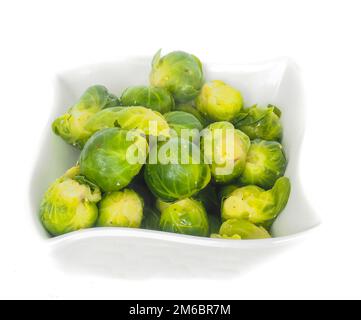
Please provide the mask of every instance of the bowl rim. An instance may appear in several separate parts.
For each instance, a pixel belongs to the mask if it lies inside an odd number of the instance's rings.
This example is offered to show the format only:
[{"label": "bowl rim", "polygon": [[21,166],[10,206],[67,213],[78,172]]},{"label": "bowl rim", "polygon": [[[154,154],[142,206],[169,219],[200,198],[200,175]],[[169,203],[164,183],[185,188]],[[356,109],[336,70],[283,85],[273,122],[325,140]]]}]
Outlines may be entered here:
[{"label": "bowl rim", "polygon": [[306,230],[290,235],[265,239],[245,240],[225,239],[221,239],[206,237],[193,236],[154,230],[132,228],[120,227],[101,227],[78,230],[73,232],[45,240],[50,246],[55,247],[61,246],[71,242],[92,238],[133,238],[164,241],[171,243],[178,243],[186,245],[194,245],[203,247],[224,248],[237,248],[241,249],[250,248],[259,248],[281,246],[301,240],[314,232],[320,227],[321,223],[319,223]]},{"label": "bowl rim", "polygon": [[[206,59],[202,61],[202,65],[206,68],[211,65],[213,69],[214,68],[218,68],[221,70],[226,70],[228,71],[230,67],[234,70],[236,68],[242,68],[243,72],[247,68],[254,68],[256,67],[263,68],[268,65],[274,64],[278,64],[293,65],[299,72],[300,70],[299,66],[297,63],[292,57],[288,56],[275,56],[275,57],[264,59],[247,61],[241,62],[243,61],[232,62],[234,61],[227,62],[215,60],[208,60]],[[80,65],[75,65],[70,67],[64,68],[59,69],[54,71],[53,80],[61,79],[65,78],[71,74],[75,72],[79,72],[83,70],[88,69],[107,66],[114,64],[129,62],[136,63],[144,63],[144,61],[151,61],[152,57],[153,56],[147,55],[133,54],[135,55],[126,55],[119,57],[112,58],[105,61],[103,60],[95,61],[87,63]]]}]

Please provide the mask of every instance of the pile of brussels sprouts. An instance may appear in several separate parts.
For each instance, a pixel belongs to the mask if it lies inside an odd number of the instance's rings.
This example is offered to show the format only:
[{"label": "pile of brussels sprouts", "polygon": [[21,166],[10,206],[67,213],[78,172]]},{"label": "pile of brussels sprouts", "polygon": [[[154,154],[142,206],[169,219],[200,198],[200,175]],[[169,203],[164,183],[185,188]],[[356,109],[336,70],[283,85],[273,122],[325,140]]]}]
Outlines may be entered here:
[{"label": "pile of brussels sprouts", "polygon": [[[40,206],[40,218],[43,225],[52,237],[81,229],[95,227],[119,227],[142,228],[197,236],[227,239],[256,239],[269,238],[271,225],[286,205],[290,194],[290,181],[284,175],[287,162],[281,143],[282,138],[281,111],[274,105],[244,107],[242,94],[235,88],[220,80],[205,82],[202,65],[199,59],[193,55],[180,51],[172,52],[162,57],[159,50],[153,59],[149,86],[137,86],[128,88],[118,97],[108,91],[104,86],[94,85],[87,89],[77,102],[52,123],[53,132],[71,145],[81,150],[78,162],[52,184],[46,192]],[[162,164],[158,157],[165,146],[170,150],[177,150],[177,160]],[[145,162],[130,162],[127,157],[129,150]],[[186,139],[181,133],[187,130],[191,133]],[[201,155],[201,161],[194,161],[195,155]],[[201,133],[207,128],[207,136]]]}]

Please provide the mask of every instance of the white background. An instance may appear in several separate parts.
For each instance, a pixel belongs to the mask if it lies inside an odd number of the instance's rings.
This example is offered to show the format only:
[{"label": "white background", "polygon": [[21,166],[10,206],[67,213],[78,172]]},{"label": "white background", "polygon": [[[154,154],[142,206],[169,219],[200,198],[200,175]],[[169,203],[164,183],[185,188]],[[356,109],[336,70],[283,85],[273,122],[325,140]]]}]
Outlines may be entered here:
[{"label": "white background", "polygon": [[[361,48],[360,44],[361,12],[360,1],[289,1],[227,1],[187,1],[138,1],[76,1],[4,0],[0,4],[0,209],[0,298],[112,298],[121,299],[208,298],[212,299],[293,298],[361,298],[361,133]],[[216,62],[250,62],[281,56],[291,56],[301,67],[306,90],[308,111],[307,130],[303,149],[301,171],[304,187],[311,203],[324,220],[322,226],[302,244],[247,273],[228,280],[186,279],[119,280],[66,274],[54,267],[44,251],[31,221],[28,198],[29,180],[41,134],[48,119],[53,97],[52,79],[58,71],[81,65],[132,55],[152,55],[159,47],[166,51],[181,49]]]}]

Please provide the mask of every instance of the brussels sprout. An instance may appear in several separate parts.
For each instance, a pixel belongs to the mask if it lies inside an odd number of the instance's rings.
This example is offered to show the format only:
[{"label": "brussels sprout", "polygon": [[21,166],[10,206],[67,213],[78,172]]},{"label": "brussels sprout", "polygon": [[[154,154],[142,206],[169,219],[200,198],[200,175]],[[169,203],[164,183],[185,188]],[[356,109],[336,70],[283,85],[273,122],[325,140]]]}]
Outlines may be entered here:
[{"label": "brussels sprout", "polygon": [[230,121],[234,119],[241,111],[243,106],[243,98],[240,92],[222,81],[219,80],[215,80],[208,83],[204,84],[199,95],[198,96],[195,101],[197,109],[207,118],[214,121]]},{"label": "brussels sprout", "polygon": [[164,115],[164,116],[173,132],[174,135],[187,139],[195,143],[199,142],[200,132],[203,128],[202,124],[199,121],[196,117],[189,113],[184,112],[180,111],[174,111]]},{"label": "brussels sprout", "polygon": [[227,122],[215,122],[207,127],[208,131],[202,138],[201,145],[206,161],[211,164],[211,171],[214,181],[221,184],[228,183],[241,175],[245,167],[248,150],[250,146],[250,141],[247,135],[240,131],[235,129],[231,123]]},{"label": "brussels sprout", "polygon": [[123,106],[141,106],[146,107],[163,114],[171,111],[174,107],[174,100],[171,94],[166,90],[162,88],[151,87],[143,86],[135,86],[126,89],[122,94],[120,101]]},{"label": "brussels sprout", "polygon": [[141,224],[143,216],[143,205],[144,207],[143,199],[134,191],[130,189],[123,189],[125,190],[113,192],[106,194],[103,198],[99,203],[99,217],[96,224],[99,227],[122,227],[139,228]]},{"label": "brussels sprout", "polygon": [[240,219],[231,219],[224,222],[219,230],[219,234],[210,236],[214,238],[237,239],[260,239],[271,238],[271,235],[262,227],[257,226],[249,221]]},{"label": "brussels sprout", "polygon": [[176,105],[175,110],[177,111],[181,111],[189,113],[196,117],[202,125],[202,127],[206,127],[209,123],[209,120],[206,119],[192,104],[188,103],[189,104],[182,104]]},{"label": "brussels sprout", "polygon": [[202,65],[199,59],[193,55],[180,51],[172,52],[161,58],[161,49],[155,55],[152,62],[152,69],[150,75],[150,82],[152,86],[164,88],[168,90],[173,96],[176,102],[186,102],[192,100],[198,95],[203,83],[203,74]]},{"label": "brussels sprout", "polygon": [[129,184],[134,177],[138,174],[146,160],[148,146],[144,137],[135,132],[128,131],[117,128],[110,128],[99,131],[89,139],[81,153],[79,161],[81,172],[86,177],[92,182],[99,186],[102,190],[108,192],[120,190]]},{"label": "brussels sprout", "polygon": [[282,127],[280,119],[280,115],[279,110],[274,106],[270,105],[266,108],[261,108],[254,106],[246,110],[246,114],[243,118],[238,121],[235,121],[235,127],[239,129],[245,133],[249,136],[251,140],[258,139],[256,138],[271,141],[281,141],[282,137]]},{"label": "brussels sprout", "polygon": [[[155,151],[157,151],[155,160],[148,161],[145,167],[144,176],[146,183],[153,194],[157,197],[167,201],[173,201],[190,197],[206,187],[210,180],[210,170],[208,165],[203,163],[200,154],[199,148],[195,145],[184,139],[173,137],[168,141],[159,144],[157,149],[151,150],[150,157],[153,157]],[[168,158],[169,153],[171,158]]]},{"label": "brussels sprout", "polygon": [[86,129],[93,133],[106,128],[120,127],[121,128],[127,130],[139,129],[147,135],[169,137],[169,128],[168,124],[164,118],[160,113],[144,107],[138,106],[133,107],[115,107],[106,109],[94,115],[86,124]]},{"label": "brussels sprout", "polygon": [[85,129],[85,125],[89,118],[93,116],[96,113],[105,108],[112,107],[119,105],[117,97],[109,93],[107,89],[104,86],[97,85],[89,87],[81,97],[79,101],[73,106],[63,115],[59,117],[53,122],[52,127],[54,133],[62,137],[67,142],[80,149],[83,147],[85,143],[92,133]]},{"label": "brussels sprout", "polygon": [[209,232],[209,225],[207,215],[203,205],[199,202],[193,199],[185,198],[187,199],[180,200],[167,206],[161,213],[160,224],[160,229],[163,231],[178,233],[197,236],[208,236]]},{"label": "brussels sprout", "polygon": [[[206,210],[208,214],[209,225],[211,233],[216,233],[219,229],[221,224],[220,207],[215,188],[209,184],[208,186],[195,195],[192,199],[196,200],[202,204]],[[165,202],[160,199],[156,199],[156,207],[161,213],[167,208],[175,202]]]},{"label": "brussels sprout", "polygon": [[252,141],[247,157],[245,168],[239,179],[240,185],[256,185],[265,189],[271,188],[279,177],[283,176],[285,172],[287,163],[283,148],[280,143],[273,141],[268,141],[256,139],[257,140]]},{"label": "brussels sprout", "polygon": [[55,181],[46,192],[40,206],[40,218],[44,227],[51,235],[56,236],[81,229],[92,227],[96,222],[98,215],[98,211],[96,203],[101,200],[101,194],[99,189],[95,186],[86,184],[79,176],[80,172],[79,167],[74,167],[69,170],[60,178]]},{"label": "brussels sprout", "polygon": [[144,210],[144,215],[143,220],[141,226],[141,228],[145,229],[154,230],[160,230],[160,214],[158,210],[149,207],[145,207]]},{"label": "brussels sprout", "polygon": [[[202,203],[208,214],[209,227],[211,233],[217,233],[221,225],[220,207],[215,188],[210,184],[202,190],[191,199],[193,199],[201,203]],[[160,199],[156,199],[156,207],[161,213],[171,205],[175,202],[165,202]]]},{"label": "brussels sprout", "polygon": [[271,190],[266,191],[256,186],[247,186],[236,189],[223,199],[222,204],[222,216],[223,220],[235,218],[242,219],[247,219],[251,222],[257,224],[266,224],[274,220],[285,207],[287,203],[290,194],[291,186],[288,178],[282,177],[277,180],[274,186]]}]

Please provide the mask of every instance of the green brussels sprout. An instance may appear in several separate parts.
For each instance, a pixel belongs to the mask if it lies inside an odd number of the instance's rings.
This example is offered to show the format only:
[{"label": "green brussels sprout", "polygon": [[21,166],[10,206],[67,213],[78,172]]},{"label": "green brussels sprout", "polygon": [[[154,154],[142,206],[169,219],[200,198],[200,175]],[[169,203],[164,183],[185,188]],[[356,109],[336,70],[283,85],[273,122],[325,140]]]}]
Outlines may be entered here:
[{"label": "green brussels sprout", "polygon": [[109,107],[113,107],[119,105],[117,97],[109,93],[107,89],[104,86],[96,85],[95,86],[89,87],[81,97],[79,101],[73,106],[63,115],[59,117],[53,122],[52,127],[53,131],[67,142],[78,148],[82,148],[92,133],[85,129],[85,125],[92,116],[101,110]]},{"label": "green brussels sprout", "polygon": [[207,214],[202,204],[194,199],[187,198],[175,202],[166,207],[161,213],[160,224],[160,228],[162,231],[178,233],[189,235],[200,236],[209,236],[209,225],[208,221]]},{"label": "green brussels sprout", "polygon": [[281,141],[282,137],[282,125],[280,119],[280,115],[279,110],[274,106],[270,105],[266,108],[261,108],[254,106],[246,110],[246,115],[241,119],[235,122],[235,127],[239,129],[245,133],[249,136],[251,140],[257,139],[261,139],[271,141]]},{"label": "green brussels sprout", "polygon": [[152,62],[152,69],[150,75],[150,82],[152,86],[159,87],[166,89],[172,94],[176,102],[184,103],[194,99],[198,95],[203,83],[203,74],[202,65],[199,59],[193,55],[180,51],[171,52],[163,57],[161,57],[161,49],[155,55]]},{"label": "green brussels sprout", "polygon": [[230,121],[236,118],[237,115],[241,112],[243,105],[243,98],[240,92],[222,81],[218,80],[215,80],[204,84],[199,95],[198,96],[195,101],[197,109],[207,118],[213,121]]},{"label": "green brussels sprout", "polygon": [[170,127],[173,131],[172,133],[176,136],[181,137],[185,139],[188,139],[193,142],[199,144],[200,131],[204,128],[196,117],[189,113],[184,112],[180,111],[174,111],[166,114],[164,116]]},{"label": "green brussels sprout", "polygon": [[285,207],[289,198],[291,187],[289,179],[285,177],[281,177],[276,182],[273,188],[267,191],[264,190],[256,186],[247,186],[236,189],[223,199],[221,212],[223,220],[235,218],[240,219],[246,219],[253,223],[266,225],[275,219]]},{"label": "green brussels sprout", "polygon": [[136,86],[125,89],[122,95],[120,101],[123,106],[141,106],[146,107],[163,114],[171,111],[174,107],[174,100],[171,94],[166,90],[162,88],[142,86]]},{"label": "green brussels sprout", "polygon": [[[197,194],[191,199],[193,199],[201,203],[205,208],[208,215],[209,226],[211,233],[217,233],[221,225],[220,207],[215,188],[210,184],[205,188],[203,189]],[[160,199],[156,199],[156,208],[160,211],[158,212],[163,212],[167,208],[175,202],[165,202]]]},{"label": "green brussels sprout", "polygon": [[89,139],[81,153],[79,161],[81,173],[88,179],[100,187],[105,192],[117,191],[127,186],[136,175],[138,174],[146,160],[148,146],[145,138],[134,131],[128,131],[117,128],[110,128],[99,131]]},{"label": "green brussels sprout", "polygon": [[240,176],[245,168],[247,155],[250,145],[249,137],[239,130],[236,130],[232,124],[224,121],[225,122],[216,122],[211,124],[207,127],[208,131],[203,136],[201,143],[202,150],[207,163],[210,163],[212,176],[215,183],[223,184],[228,183]]},{"label": "green brussels sprout", "polygon": [[262,239],[271,238],[271,236],[262,226],[257,226],[251,222],[246,220],[238,219],[229,219],[223,223],[219,230],[219,234],[213,234],[210,236],[214,238],[235,239],[244,239],[242,240],[251,239]]},{"label": "green brussels sprout", "polygon": [[199,147],[186,140],[175,137],[171,137],[167,142],[159,143],[157,148],[152,149],[149,156],[151,158],[156,157],[156,159],[150,159],[145,166],[144,176],[147,186],[155,196],[165,201],[173,201],[190,197],[206,187],[210,180],[210,169],[208,165],[203,163],[200,154]]},{"label": "green brussels sprout", "polygon": [[144,215],[142,223],[141,228],[145,229],[154,230],[160,230],[160,214],[158,210],[149,207],[145,207],[144,210]]},{"label": "green brussels sprout", "polygon": [[265,189],[271,188],[279,177],[283,176],[285,172],[287,163],[283,148],[281,144],[275,141],[268,141],[256,139],[252,141],[247,157],[246,165],[242,174],[239,179],[240,185],[256,185]]},{"label": "green brussels sprout", "polygon": [[182,104],[176,105],[175,110],[177,111],[181,111],[189,113],[196,117],[202,125],[203,128],[207,126],[209,123],[209,121],[195,108],[192,104],[188,103],[189,104]]},{"label": "green brussels sprout", "polygon": [[[206,188],[202,189],[199,193],[193,196],[192,199],[196,200],[202,203],[205,208],[207,213],[214,216],[219,215],[220,211],[220,207],[219,203],[215,189],[212,185],[208,184]],[[158,198],[156,201],[156,208],[161,212],[163,211],[174,202],[167,202],[162,200]]]},{"label": "green brussels sprout", "polygon": [[106,194],[103,198],[99,203],[99,217],[96,225],[99,227],[122,227],[139,228],[141,224],[143,216],[143,207],[144,205],[143,200],[134,190],[128,189],[123,189],[125,190],[113,192]]},{"label": "green brussels sprout", "polygon": [[80,172],[79,167],[73,167],[67,171],[64,175],[55,181],[45,193],[40,206],[40,218],[42,223],[45,228],[51,235],[56,236],[85,228],[91,228],[95,223],[98,216],[98,211],[96,203],[101,200],[101,194],[99,188],[93,185],[89,185],[79,176]]},{"label": "green brussels sprout", "polygon": [[132,107],[119,107],[109,108],[97,113],[91,118],[89,120],[86,125],[86,129],[93,133],[106,128],[120,127],[121,129],[130,130],[139,129],[147,135],[169,137],[169,128],[168,124],[164,118],[160,113],[144,107],[138,106]]}]

